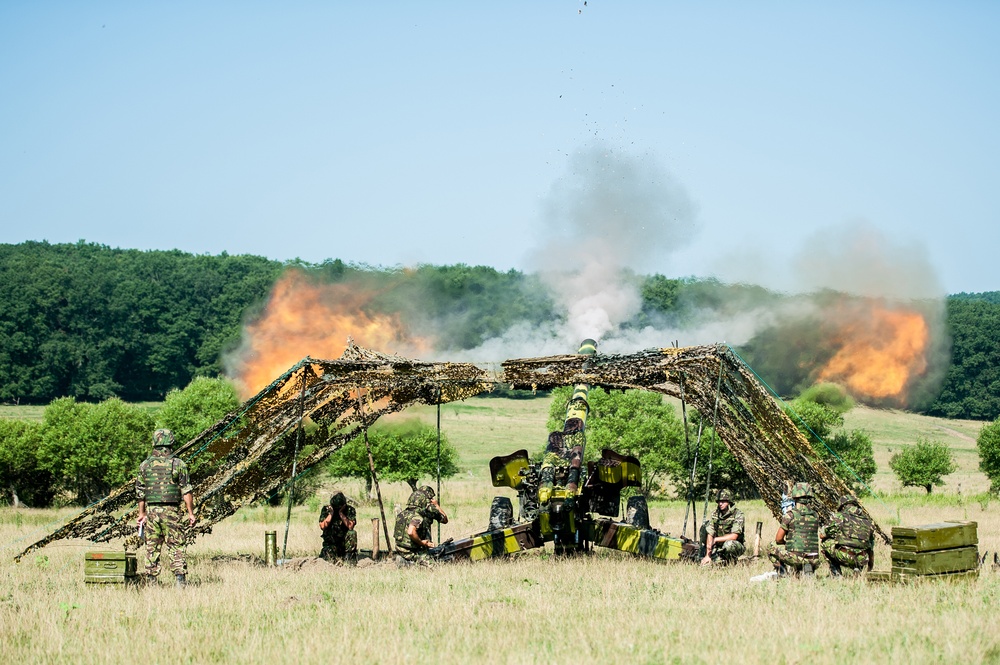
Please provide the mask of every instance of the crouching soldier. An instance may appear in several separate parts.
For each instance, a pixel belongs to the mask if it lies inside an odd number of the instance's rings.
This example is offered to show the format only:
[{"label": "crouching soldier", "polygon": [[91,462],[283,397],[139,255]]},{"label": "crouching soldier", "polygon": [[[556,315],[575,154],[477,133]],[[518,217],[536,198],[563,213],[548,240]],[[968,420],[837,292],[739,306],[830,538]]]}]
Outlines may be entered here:
[{"label": "crouching soldier", "polygon": [[730,490],[724,489],[719,491],[717,499],[717,509],[710,518],[703,525],[701,531],[701,539],[705,553],[701,563],[706,566],[717,561],[726,564],[733,564],[745,551],[744,536],[745,520],[744,513],[733,505],[733,496]]},{"label": "crouching soldier", "polygon": [[767,549],[768,557],[779,575],[783,575],[790,571],[797,573],[803,572],[811,573],[819,563],[819,516],[812,506],[812,492],[808,483],[801,482],[794,485],[791,494],[794,504],[793,508],[782,516],[775,540]]},{"label": "crouching soldier", "polygon": [[337,492],[332,496],[328,505],[323,506],[319,518],[319,526],[322,531],[322,549],[319,557],[329,561],[339,561],[354,562],[357,558],[357,534],[354,528],[356,524],[356,512],[353,506],[348,505],[345,495],[341,492]]},{"label": "crouching soldier", "polygon": [[431,527],[435,519],[445,525],[448,521],[448,517],[434,498],[434,490],[427,485],[416,490],[410,495],[406,507],[397,515],[394,531],[394,538],[398,555],[404,562],[413,563],[417,562],[426,564],[430,562],[428,551],[435,546],[431,538]]},{"label": "crouching soldier", "polygon": [[874,526],[861,509],[856,498],[846,494],[839,502],[838,509],[831,517],[830,522],[820,529],[821,549],[829,564],[831,576],[841,576],[841,567],[845,567],[859,573],[866,568],[870,570],[873,566]]}]

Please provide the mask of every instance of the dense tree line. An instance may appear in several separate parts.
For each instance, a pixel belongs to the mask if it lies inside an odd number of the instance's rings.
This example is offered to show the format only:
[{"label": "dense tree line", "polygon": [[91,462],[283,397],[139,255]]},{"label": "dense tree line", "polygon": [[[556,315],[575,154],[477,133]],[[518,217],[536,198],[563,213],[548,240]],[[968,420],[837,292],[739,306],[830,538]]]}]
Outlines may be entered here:
[{"label": "dense tree line", "polygon": [[994,419],[1000,416],[1000,291],[975,294],[958,294],[949,297],[947,303],[947,324],[952,343],[952,359],[939,394],[928,410],[928,414],[953,418]]},{"label": "dense tree line", "polygon": [[96,402],[115,395],[129,401],[161,400],[170,389],[186,386],[194,375],[218,375],[222,349],[239,339],[239,325],[244,312],[265,297],[281,269],[281,264],[257,256],[195,255],[174,251],[121,250],[94,244],[50,244],[43,242],[28,242],[17,245],[0,245],[0,400],[41,403],[65,396]]}]

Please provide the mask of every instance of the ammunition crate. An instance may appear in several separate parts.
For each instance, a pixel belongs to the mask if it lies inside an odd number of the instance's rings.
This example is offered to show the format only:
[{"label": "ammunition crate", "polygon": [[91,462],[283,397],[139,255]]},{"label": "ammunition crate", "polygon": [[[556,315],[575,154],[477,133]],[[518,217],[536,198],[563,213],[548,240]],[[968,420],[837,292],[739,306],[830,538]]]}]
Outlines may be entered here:
[{"label": "ammunition crate", "polygon": [[943,522],[912,527],[892,527],[892,548],[894,552],[917,552],[934,551],[978,545],[977,528],[977,522]]},{"label": "ammunition crate", "polygon": [[86,552],[85,557],[85,583],[93,583],[98,584],[102,583],[119,584],[132,583],[138,581],[136,555],[130,552],[118,551],[109,551],[107,552]]},{"label": "ammunition crate", "polygon": [[923,552],[910,552],[893,550],[891,554],[892,568],[892,573],[898,575],[931,575],[976,570],[979,563],[978,550],[975,546]]}]

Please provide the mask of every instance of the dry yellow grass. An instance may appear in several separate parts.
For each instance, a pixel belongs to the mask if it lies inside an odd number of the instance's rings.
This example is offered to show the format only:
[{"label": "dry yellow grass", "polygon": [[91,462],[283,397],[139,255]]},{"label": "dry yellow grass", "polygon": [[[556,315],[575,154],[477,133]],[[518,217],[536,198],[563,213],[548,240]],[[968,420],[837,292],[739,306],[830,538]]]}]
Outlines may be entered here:
[{"label": "dry yellow grass", "polygon": [[[272,569],[220,557],[244,553],[263,555],[264,531],[276,529],[282,545],[285,509],[256,507],[240,512],[189,548],[191,587],[142,589],[95,587],[83,583],[83,553],[108,547],[82,542],[55,543],[13,565],[13,554],[72,511],[0,509],[0,646],[4,662],[279,662],[327,663],[352,662],[649,662],[850,663],[1000,662],[996,609],[1000,603],[1000,574],[986,571],[974,582],[887,586],[829,578],[823,569],[815,578],[754,584],[748,578],[769,569],[763,560],[730,569],[706,569],[678,563],[651,563],[608,552],[563,561],[535,551],[511,561],[399,569],[390,563],[361,569],[314,566],[298,570]],[[463,474],[444,483],[443,501],[453,520],[443,528],[443,537],[460,537],[484,528],[492,489],[484,465],[490,456],[526,446],[533,450],[544,437],[545,401],[475,400],[442,413],[443,426],[463,456]],[[979,521],[980,551],[1000,551],[1000,521],[994,503],[956,496],[950,484],[937,496],[897,492],[867,504],[884,526],[964,519]],[[904,446],[916,427],[937,425],[905,414],[861,412],[879,446]],[[314,554],[319,548],[316,505],[295,508],[288,544],[290,557]],[[655,502],[650,509],[653,523],[678,535],[684,518],[681,502]],[[762,520],[766,539],[773,537],[776,524],[760,501],[742,502],[749,527]],[[361,547],[370,547],[370,518],[377,517],[378,507],[365,503],[359,509]],[[408,495],[403,484],[382,487],[389,512]],[[879,547],[876,567],[888,568],[888,547]],[[358,498],[361,486],[350,482],[342,488]],[[950,427],[973,437],[975,425]],[[434,409],[414,412],[433,421]],[[883,437],[880,417],[891,421]],[[979,473],[967,467],[969,484]]]}]

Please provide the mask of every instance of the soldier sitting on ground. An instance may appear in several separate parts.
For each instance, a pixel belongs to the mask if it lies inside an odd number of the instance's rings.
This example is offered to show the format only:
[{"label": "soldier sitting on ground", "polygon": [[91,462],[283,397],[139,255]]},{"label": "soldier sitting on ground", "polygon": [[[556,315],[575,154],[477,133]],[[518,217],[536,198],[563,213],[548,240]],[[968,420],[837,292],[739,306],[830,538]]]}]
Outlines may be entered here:
[{"label": "soldier sitting on ground", "polygon": [[820,529],[821,549],[829,564],[831,576],[841,576],[841,566],[859,573],[866,568],[871,570],[874,559],[873,555],[875,530],[873,522],[863,513],[855,496],[846,495],[841,498],[837,511],[831,517],[830,522]]},{"label": "soldier sitting on ground", "polygon": [[719,561],[725,564],[733,564],[745,551],[744,538],[745,518],[743,512],[733,505],[733,496],[730,490],[724,489],[719,491],[717,499],[717,509],[701,527],[701,541],[704,546],[704,557],[701,561],[702,565],[709,565],[715,561]]},{"label": "soldier sitting on ground", "polygon": [[782,516],[775,540],[767,549],[768,557],[779,575],[784,575],[789,571],[797,573],[804,572],[811,573],[819,563],[819,516],[812,506],[812,490],[807,482],[798,482],[792,489],[791,496],[795,503],[794,507]]},{"label": "soldier sitting on ground", "polygon": [[343,561],[352,562],[357,560],[357,534],[354,528],[356,524],[356,512],[353,506],[348,505],[345,495],[341,492],[337,492],[332,496],[328,505],[323,506],[319,519],[319,525],[322,531],[322,548],[320,557],[329,561]]},{"label": "soldier sitting on ground", "polygon": [[431,538],[431,527],[435,519],[445,525],[449,518],[434,498],[434,490],[427,485],[414,491],[410,496],[406,506],[397,516],[394,531],[394,538],[398,555],[403,562],[416,563],[429,563],[430,559],[428,551],[435,546]]}]

